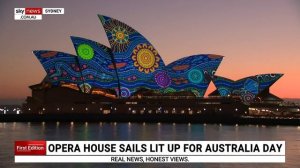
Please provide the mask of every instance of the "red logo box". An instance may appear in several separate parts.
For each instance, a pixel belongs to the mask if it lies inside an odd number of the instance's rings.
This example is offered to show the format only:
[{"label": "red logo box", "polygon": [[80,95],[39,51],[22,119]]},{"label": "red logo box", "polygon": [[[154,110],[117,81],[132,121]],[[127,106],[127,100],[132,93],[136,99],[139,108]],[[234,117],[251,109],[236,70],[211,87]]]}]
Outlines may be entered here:
[{"label": "red logo box", "polygon": [[41,15],[43,10],[41,9],[43,8],[25,8],[25,14],[28,15]]},{"label": "red logo box", "polygon": [[46,141],[15,141],[15,155],[46,155]]}]

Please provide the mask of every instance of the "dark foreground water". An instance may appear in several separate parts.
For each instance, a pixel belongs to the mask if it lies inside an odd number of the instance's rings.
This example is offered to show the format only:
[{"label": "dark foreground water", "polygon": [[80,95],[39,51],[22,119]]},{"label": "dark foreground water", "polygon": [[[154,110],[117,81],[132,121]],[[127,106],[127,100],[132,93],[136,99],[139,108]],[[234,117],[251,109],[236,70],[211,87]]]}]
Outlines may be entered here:
[{"label": "dark foreground water", "polygon": [[[229,126],[194,124],[162,124],[122,123],[35,123],[0,123],[0,167],[54,167],[60,168],[75,167],[82,167],[86,168],[93,167],[122,167],[127,168],[148,167],[171,168],[178,168],[182,167],[187,168],[239,168],[239,167],[246,168],[254,167],[265,168],[283,168],[281,167],[295,168],[300,167],[300,127],[251,125],[247,126]],[[197,141],[206,140],[282,140],[286,141],[286,164],[209,164],[205,163],[193,164],[188,164],[184,163],[178,164],[129,164],[57,164],[14,164],[14,141],[16,140],[164,140],[168,141],[173,140],[193,140]]]}]

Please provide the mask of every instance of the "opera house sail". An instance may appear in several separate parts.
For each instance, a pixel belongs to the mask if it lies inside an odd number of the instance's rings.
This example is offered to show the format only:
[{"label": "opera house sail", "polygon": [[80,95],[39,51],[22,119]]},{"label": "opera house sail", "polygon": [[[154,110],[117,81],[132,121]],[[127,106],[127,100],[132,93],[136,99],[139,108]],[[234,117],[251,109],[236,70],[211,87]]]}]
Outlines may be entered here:
[{"label": "opera house sail", "polygon": [[141,87],[149,89],[156,89],[165,88],[170,80],[167,75],[164,71],[165,65],[161,57],[158,52],[150,42],[143,36],[135,30],[127,25],[115,19],[110,18],[106,16],[99,15],[99,18],[103,26],[110,44],[112,52],[115,62],[116,66],[116,70],[118,74],[120,81],[121,93],[121,97],[129,97]]},{"label": "opera house sail", "polygon": [[218,67],[221,62],[223,57],[221,56],[210,54],[204,54],[200,55],[196,55],[183,58],[176,61],[166,66],[167,72],[171,77],[172,81],[170,85],[166,90],[169,92],[186,91],[191,92],[197,97],[203,97],[211,80],[215,73]]},{"label": "opera house sail", "polygon": [[[213,77],[213,82],[217,89],[219,95],[224,97],[229,96],[235,95],[240,97],[244,102],[252,102],[259,94],[264,92],[265,91],[269,92],[269,88],[281,77],[284,75],[282,74],[261,74],[259,75],[251,76],[235,81],[228,79],[224,77],[216,76]],[[216,91],[211,94],[212,95],[217,92]]]},{"label": "opera house sail", "polygon": [[84,85],[79,86],[84,92],[89,93],[98,89],[111,89],[118,88],[119,78],[118,80],[118,75],[115,70],[115,66],[113,57],[111,51],[111,49],[105,46],[94,41],[78,37],[71,36],[71,38],[75,49],[78,56],[78,62],[82,74],[82,78],[84,81]]}]

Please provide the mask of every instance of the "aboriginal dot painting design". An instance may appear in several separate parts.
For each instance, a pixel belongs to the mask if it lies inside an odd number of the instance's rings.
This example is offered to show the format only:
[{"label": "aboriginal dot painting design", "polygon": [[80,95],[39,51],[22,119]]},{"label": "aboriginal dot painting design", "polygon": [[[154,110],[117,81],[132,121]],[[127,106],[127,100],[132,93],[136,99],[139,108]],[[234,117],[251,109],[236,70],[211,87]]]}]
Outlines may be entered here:
[{"label": "aboriginal dot painting design", "polygon": [[238,95],[245,102],[251,102],[260,93],[275,83],[283,74],[264,74],[248,77],[235,81],[229,79],[214,75],[216,70],[221,62],[223,57],[218,55],[208,54],[196,55],[183,58],[173,62],[166,67],[158,52],[148,40],[134,29],[119,21],[102,15],[98,15],[108,38],[111,48],[105,46],[90,40],[78,37],[71,37],[77,54],[77,56],[61,52],[44,50],[38,50],[33,52],[39,60],[44,68],[49,79],[53,86],[59,86],[65,83],[71,83],[75,84],[80,88],[82,92],[89,93],[95,88],[111,89],[116,91],[119,97],[129,97],[140,88],[145,88],[159,91],[166,94],[182,91],[188,91],[193,93],[198,97],[203,97],[212,78],[217,89],[221,96]]},{"label": "aboriginal dot painting design", "polygon": [[[121,87],[121,89],[120,91],[117,87],[115,90],[119,98],[120,97],[126,98],[131,96],[132,95],[129,89],[125,87]],[[119,95],[120,94],[122,95]]]},{"label": "aboriginal dot painting design", "polygon": [[154,72],[159,65],[160,57],[159,57],[157,52],[152,46],[147,44],[142,44],[144,45],[137,45],[132,54],[132,59],[134,62],[134,66],[137,67],[140,72],[143,72],[147,74],[151,72]]},{"label": "aboriginal dot painting design", "polygon": [[202,82],[204,78],[204,75],[202,71],[197,69],[193,69],[189,71],[188,74],[188,79],[190,82],[198,84]]},{"label": "aboriginal dot painting design", "polygon": [[235,81],[222,77],[218,76],[214,76],[213,81],[213,82],[217,89],[221,97],[222,96],[236,95],[240,96],[241,100],[242,100],[247,103],[252,102],[256,96],[264,90],[268,88],[279,79],[282,75],[283,74],[260,74],[262,75],[257,75],[248,77]]},{"label": "aboriginal dot painting design", "polygon": [[94,50],[90,45],[86,44],[79,44],[81,45],[77,46],[77,50],[76,50],[78,55],[81,59],[88,60],[89,60],[93,59],[94,55]]},{"label": "aboriginal dot painting design", "polygon": [[176,61],[166,66],[168,74],[171,78],[171,83],[170,87],[178,91],[190,91],[194,93],[198,97],[203,97],[208,86],[211,80],[211,79],[222,60],[222,56],[206,54],[201,55],[196,55],[183,58]]},{"label": "aboriginal dot painting design", "polygon": [[85,93],[90,93],[92,88],[92,86],[91,85],[87,83],[82,83],[84,84],[79,85],[80,90]]},{"label": "aboriginal dot painting design", "polygon": [[98,15],[101,22],[103,26],[109,41],[116,65],[116,69],[119,77],[120,83],[120,87],[126,88],[130,91],[129,94],[132,94],[141,88],[145,88],[154,90],[158,90],[164,88],[167,83],[155,83],[161,80],[156,80],[155,75],[159,72],[164,70],[165,65],[162,59],[157,51],[149,41],[143,36],[138,32],[124,23],[112,18],[106,16]]},{"label": "aboriginal dot painting design", "polygon": [[[97,88],[109,89],[113,89],[118,88],[118,79],[112,55],[111,50],[107,47],[94,41],[86,39],[79,37],[72,37],[71,38],[78,56],[78,60],[80,67],[83,79],[84,79],[85,83],[90,85],[92,89]],[[82,56],[82,53],[85,53],[84,49],[86,49],[86,56]],[[82,45],[84,47],[82,50]]]},{"label": "aboriginal dot painting design", "polygon": [[248,102],[252,102],[254,99],[256,95],[248,91],[243,91],[243,93],[242,91],[240,95],[242,100],[242,101],[248,103]]},{"label": "aboriginal dot painting design", "polygon": [[155,74],[155,80],[158,85],[162,88],[167,88],[171,83],[171,79],[167,72],[165,71],[161,71]]},{"label": "aboriginal dot painting design", "polygon": [[272,85],[280,78],[284,75],[282,74],[278,74],[274,73],[272,74],[263,74],[257,75],[253,78],[257,78],[256,79],[259,83],[259,90],[260,92],[266,89],[267,88],[268,88]]},{"label": "aboriginal dot painting design", "polygon": [[232,91],[231,90],[230,88],[226,87],[222,87],[218,88],[218,91],[221,96],[226,96],[230,95]]},{"label": "aboriginal dot painting design", "polygon": [[167,88],[163,90],[163,93],[166,94],[171,93],[175,93],[176,91],[176,90],[170,87]]},{"label": "aboriginal dot painting design", "polygon": [[46,72],[49,79],[52,84],[52,85],[57,86],[64,83],[73,83],[79,85],[84,83],[81,73],[81,70],[77,60],[77,56],[61,52],[44,50],[36,50],[38,51],[33,51],[33,52],[41,63],[43,67]]}]

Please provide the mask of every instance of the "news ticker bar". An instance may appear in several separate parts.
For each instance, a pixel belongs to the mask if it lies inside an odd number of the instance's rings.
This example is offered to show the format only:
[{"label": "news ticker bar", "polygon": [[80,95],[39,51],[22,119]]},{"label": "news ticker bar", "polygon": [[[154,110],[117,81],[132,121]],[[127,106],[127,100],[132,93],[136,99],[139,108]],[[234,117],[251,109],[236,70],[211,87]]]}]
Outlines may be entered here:
[{"label": "news ticker bar", "polygon": [[64,14],[64,8],[14,8],[14,19],[17,20],[42,20],[42,15],[47,14]]},{"label": "news ticker bar", "polygon": [[210,163],[285,163],[285,141],[15,141],[15,162],[18,163],[98,163],[201,163],[205,162]]}]

